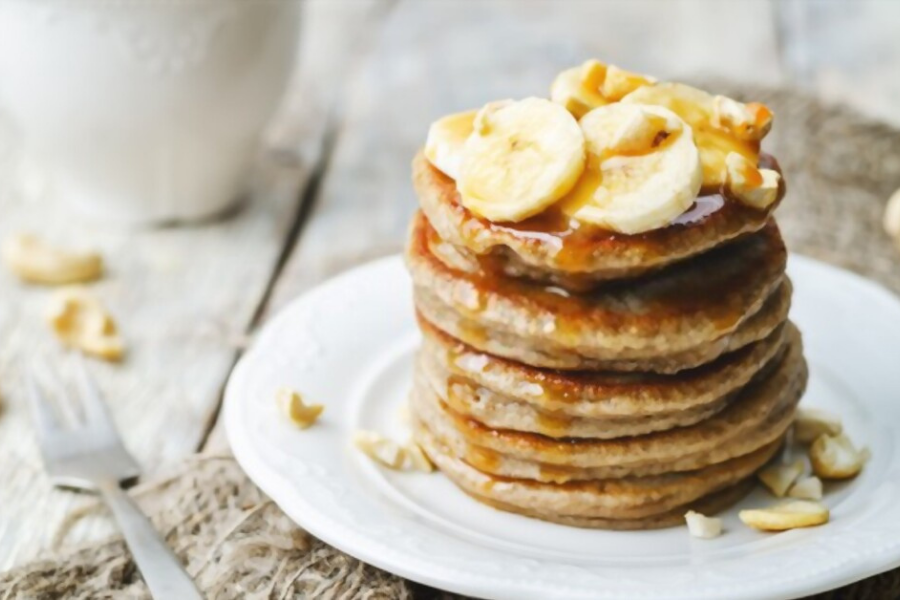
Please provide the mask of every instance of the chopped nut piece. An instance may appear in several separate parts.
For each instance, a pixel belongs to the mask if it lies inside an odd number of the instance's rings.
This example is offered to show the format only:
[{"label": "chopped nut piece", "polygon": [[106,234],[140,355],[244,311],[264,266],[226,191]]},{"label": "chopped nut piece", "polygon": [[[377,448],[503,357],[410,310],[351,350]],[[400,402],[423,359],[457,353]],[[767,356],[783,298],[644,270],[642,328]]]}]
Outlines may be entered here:
[{"label": "chopped nut piece", "polygon": [[713,98],[713,115],[711,121],[713,127],[729,132],[739,139],[753,141],[759,141],[770,131],[773,120],[773,114],[765,105],[758,103],[751,103],[745,104],[720,95]]},{"label": "chopped nut piece", "polygon": [[410,443],[405,448],[406,453],[409,460],[409,464],[413,470],[415,470],[427,473],[433,472],[435,468],[432,462],[418,444]]},{"label": "chopped nut piece", "polygon": [[823,487],[822,482],[818,477],[812,476],[808,476],[797,481],[788,491],[787,496],[794,498],[810,500],[821,500],[823,496]]},{"label": "chopped nut piece", "polygon": [[47,315],[48,321],[54,332],[63,344],[99,358],[111,361],[119,361],[124,353],[124,344],[118,333],[115,322],[100,302],[86,290],[81,288],[66,288],[58,292],[53,296]]},{"label": "chopped nut piece", "polygon": [[370,458],[386,467],[397,470],[401,469],[406,461],[407,457],[407,453],[405,449],[395,442],[375,432],[362,430],[354,434],[353,441],[355,446]]},{"label": "chopped nut piece", "polygon": [[798,460],[790,465],[776,464],[771,465],[759,471],[757,475],[761,482],[776,496],[780,498],[785,496],[792,484],[803,474],[805,466],[803,460]]},{"label": "chopped nut piece", "polygon": [[685,514],[685,518],[690,535],[698,538],[709,539],[717,537],[722,534],[723,526],[721,518],[709,517],[694,511],[689,511]]},{"label": "chopped nut piece", "polygon": [[796,500],[768,508],[743,510],[739,512],[739,517],[747,526],[766,531],[781,531],[798,528],[817,526],[828,522],[830,514],[828,508],[819,502],[800,500]]},{"label": "chopped nut piece", "polygon": [[324,410],[324,406],[319,404],[308,405],[304,403],[302,396],[297,392],[288,388],[281,388],[276,393],[276,400],[284,415],[295,425],[302,429],[305,429],[313,425]]},{"label": "chopped nut piece", "polygon": [[810,459],[814,473],[824,479],[845,479],[853,477],[860,472],[865,462],[865,455],[857,450],[850,439],[846,435],[842,434],[837,436],[821,435],[813,444],[810,449]]},{"label": "chopped nut piece", "polygon": [[811,408],[798,408],[796,414],[794,428],[794,438],[797,442],[805,444],[810,444],[823,435],[839,435],[842,431],[842,424],[840,418],[832,413],[821,409]]},{"label": "chopped nut piece", "polygon": [[898,189],[892,195],[888,201],[885,210],[883,218],[883,225],[885,230],[894,240],[896,244],[900,247],[900,189]]},{"label": "chopped nut piece", "polygon": [[606,70],[606,74],[601,87],[601,93],[604,98],[611,101],[617,101],[629,93],[639,88],[655,83],[655,79],[635,73],[627,71],[613,65],[609,65]]},{"label": "chopped nut piece", "polygon": [[736,152],[730,152],[726,158],[726,181],[732,193],[743,203],[751,207],[762,210],[768,207],[777,199],[780,176],[777,171],[766,169],[759,169],[744,156]]},{"label": "chopped nut piece", "polygon": [[71,251],[49,245],[34,235],[20,234],[7,239],[2,247],[2,257],[8,268],[22,280],[31,283],[54,285],[81,283],[92,281],[102,276],[103,270],[102,257],[97,253]]}]

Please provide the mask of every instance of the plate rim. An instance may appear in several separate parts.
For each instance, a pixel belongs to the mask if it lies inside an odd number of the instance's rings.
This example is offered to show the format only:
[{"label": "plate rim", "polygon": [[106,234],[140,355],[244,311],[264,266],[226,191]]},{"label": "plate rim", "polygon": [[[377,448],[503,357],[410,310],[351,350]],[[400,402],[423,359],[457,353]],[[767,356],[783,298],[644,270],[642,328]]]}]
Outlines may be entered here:
[{"label": "plate rim", "polygon": [[[341,551],[371,565],[410,580],[441,589],[477,597],[496,598],[506,597],[513,591],[487,589],[476,581],[445,578],[394,562],[380,554],[371,553],[368,547],[356,548],[344,539],[330,534],[326,524],[321,525],[313,518],[306,518],[301,508],[312,508],[293,487],[292,482],[254,453],[246,432],[239,424],[237,389],[256,357],[269,339],[277,334],[282,323],[289,320],[290,315],[317,295],[327,293],[328,288],[339,285],[346,280],[356,278],[364,271],[402,266],[402,255],[394,254],[358,265],[337,274],[302,293],[288,303],[263,325],[251,346],[239,360],[228,379],[223,400],[226,434],[236,460],[251,480],[278,505],[295,524]],[[900,566],[900,545],[895,556],[886,557],[871,553],[857,554],[854,563],[824,574],[818,573],[784,581],[782,590],[748,590],[753,594],[741,593],[740,598],[793,598],[829,590],[856,582]],[[816,270],[841,278],[847,278],[876,296],[882,301],[892,303],[900,310],[900,297],[879,283],[852,271],[796,253],[790,253],[788,267]],[[516,596],[522,598],[546,598],[546,592],[517,588]],[[645,598],[652,597],[642,593],[632,596],[623,595],[620,590],[615,593],[616,598]]]}]

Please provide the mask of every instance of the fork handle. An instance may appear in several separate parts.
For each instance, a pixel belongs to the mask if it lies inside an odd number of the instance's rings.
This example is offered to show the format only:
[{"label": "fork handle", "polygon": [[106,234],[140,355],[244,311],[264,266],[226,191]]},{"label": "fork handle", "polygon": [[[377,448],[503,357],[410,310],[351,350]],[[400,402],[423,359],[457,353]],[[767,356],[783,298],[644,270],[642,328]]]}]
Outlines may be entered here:
[{"label": "fork handle", "polygon": [[202,600],[202,597],[179,560],[167,545],[148,519],[121,488],[118,482],[106,480],[97,483],[101,495],[117,520],[126,542],[143,577],[153,597],[159,600],[176,599],[183,600]]}]

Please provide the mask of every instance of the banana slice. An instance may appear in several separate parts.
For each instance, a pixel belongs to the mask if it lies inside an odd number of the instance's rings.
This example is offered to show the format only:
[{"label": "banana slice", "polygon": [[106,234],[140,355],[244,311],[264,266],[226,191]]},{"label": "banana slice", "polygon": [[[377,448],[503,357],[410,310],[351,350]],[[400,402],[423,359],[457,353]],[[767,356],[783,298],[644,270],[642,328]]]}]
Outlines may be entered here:
[{"label": "banana slice", "polygon": [[465,142],[472,132],[477,110],[471,110],[445,116],[432,123],[427,136],[424,153],[427,160],[436,168],[453,179],[457,179],[462,156],[462,150]]},{"label": "banana slice", "polygon": [[487,105],[476,114],[473,132],[465,142],[457,182],[463,205],[476,214],[495,222],[517,222],[542,211],[570,191],[584,170],[585,158],[585,140],[577,121],[569,112],[559,105],[544,99],[528,98],[521,101]]},{"label": "banana slice", "polygon": [[606,73],[606,65],[595,60],[588,60],[580,66],[567,69],[559,73],[551,85],[550,96],[552,101],[562,105],[577,118],[581,117],[592,109],[610,103],[600,94],[600,88]]},{"label": "banana slice", "polygon": [[824,479],[846,479],[856,476],[861,470],[866,462],[865,455],[857,449],[844,433],[836,436],[822,435],[813,443],[810,449],[810,461],[815,474]]},{"label": "banana slice", "polygon": [[747,525],[754,528],[767,531],[781,531],[798,528],[817,526],[828,522],[830,514],[828,508],[819,502],[800,500],[796,500],[764,509],[757,509],[741,510],[738,517]]},{"label": "banana slice", "polygon": [[584,116],[580,123],[587,142],[589,159],[587,171],[573,191],[560,204],[562,212],[573,218],[626,234],[635,234],[666,226],[691,206],[701,187],[701,169],[698,151],[691,134],[691,128],[672,112],[662,107],[619,104],[611,104],[594,110]]},{"label": "banana slice", "polygon": [[628,71],[619,68],[614,65],[609,65],[601,89],[601,93],[606,100],[611,101],[618,101],[628,94],[639,88],[652,85],[657,81],[653,78]]},{"label": "banana slice", "polygon": [[650,86],[641,87],[622,98],[621,102],[631,104],[656,105],[666,107],[683,119],[691,128],[699,151],[703,170],[703,185],[708,186],[719,186],[726,182],[726,157],[733,152],[738,153],[754,165],[758,165],[759,141],[752,139],[743,139],[724,126],[728,119],[720,113],[716,121],[721,126],[716,126],[713,122],[717,115],[715,98],[706,92],[683,84],[673,83],[663,83]]},{"label": "banana slice", "polygon": [[655,82],[653,78],[624,70],[612,65],[607,65],[592,58],[579,66],[564,70],[556,77],[551,86],[551,100],[562,105],[576,117],[580,118],[592,109],[617,101],[627,94],[642,86],[651,85]]}]

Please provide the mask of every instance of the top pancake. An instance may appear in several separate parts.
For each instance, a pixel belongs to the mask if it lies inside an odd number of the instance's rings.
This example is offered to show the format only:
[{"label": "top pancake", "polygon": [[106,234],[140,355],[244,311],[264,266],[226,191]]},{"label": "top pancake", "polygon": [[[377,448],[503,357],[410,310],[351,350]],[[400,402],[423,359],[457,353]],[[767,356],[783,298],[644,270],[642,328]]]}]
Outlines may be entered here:
[{"label": "top pancake", "polygon": [[[433,248],[442,243],[421,213],[414,218],[407,250],[407,263],[414,282],[417,307],[429,321],[473,347],[536,366],[567,369],[600,368],[672,372],[711,361],[721,354],[766,337],[785,319],[791,289],[784,278],[786,251],[774,222],[740,242],[671,267],[649,277],[608,285],[592,293],[568,294],[526,280],[467,273],[447,264]],[[489,342],[512,340],[507,349],[493,347]],[[741,335],[743,327],[754,325],[752,335]],[[730,338],[739,339],[740,344],[729,343]],[[535,350],[524,355],[517,350]]]},{"label": "top pancake", "polygon": [[[702,194],[696,204],[721,203],[721,208],[695,221],[677,224],[635,235],[625,235],[586,224],[574,227],[572,222],[552,209],[518,223],[494,223],[473,214],[463,206],[454,181],[434,168],[420,152],[413,161],[413,182],[422,209],[440,236],[455,246],[461,260],[488,272],[551,282],[571,290],[584,290],[606,280],[634,277],[707,251],[742,235],[761,230],[785,193],[784,183],[780,184],[778,200],[765,210],[758,210],[716,193]],[[777,163],[769,155],[761,155],[760,167],[779,169]]]}]

